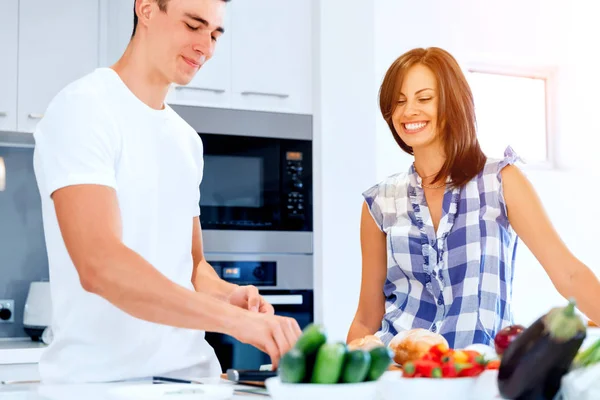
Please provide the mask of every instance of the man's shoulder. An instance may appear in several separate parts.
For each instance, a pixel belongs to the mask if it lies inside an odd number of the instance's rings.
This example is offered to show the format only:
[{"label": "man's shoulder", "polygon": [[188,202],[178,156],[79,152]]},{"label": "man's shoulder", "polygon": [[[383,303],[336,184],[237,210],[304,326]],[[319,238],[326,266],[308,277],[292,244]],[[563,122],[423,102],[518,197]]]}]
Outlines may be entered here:
[{"label": "man's shoulder", "polygon": [[45,113],[46,119],[51,119],[55,116],[62,118],[75,118],[82,117],[89,118],[102,115],[107,103],[102,100],[107,89],[103,81],[101,74],[97,69],[71,82],[58,92],[50,102]]},{"label": "man's shoulder", "polygon": [[179,133],[188,140],[196,145],[202,146],[202,141],[200,137],[198,132],[178,113],[169,105],[165,103],[165,106],[169,108],[171,122],[176,128]]}]

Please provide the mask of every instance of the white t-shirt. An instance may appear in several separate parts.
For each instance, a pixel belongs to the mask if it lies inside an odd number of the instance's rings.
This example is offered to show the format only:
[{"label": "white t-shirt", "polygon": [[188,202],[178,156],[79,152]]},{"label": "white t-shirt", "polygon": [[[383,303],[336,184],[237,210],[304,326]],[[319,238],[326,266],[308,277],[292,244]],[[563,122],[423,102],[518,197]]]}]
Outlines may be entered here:
[{"label": "white t-shirt", "polygon": [[213,349],[205,340],[203,331],[181,329],[140,320],[122,311],[104,299],[83,289],[60,232],[51,195],[56,189],[75,184],[96,184],[109,186],[116,190],[121,215],[124,244],[142,256],[169,279],[192,290],[192,219],[199,214],[199,190],[203,169],[203,149],[201,140],[193,128],[168,106],[162,110],[152,109],[136,97],[126,86],[115,71],[109,68],[100,68],[66,87],[53,99],[35,133],[34,167],[41,196],[45,236],[48,254],[53,308],[53,341],[43,354],[40,364],[41,378],[47,382],[96,382],[142,378],[184,369],[198,377],[219,375],[221,370]]}]

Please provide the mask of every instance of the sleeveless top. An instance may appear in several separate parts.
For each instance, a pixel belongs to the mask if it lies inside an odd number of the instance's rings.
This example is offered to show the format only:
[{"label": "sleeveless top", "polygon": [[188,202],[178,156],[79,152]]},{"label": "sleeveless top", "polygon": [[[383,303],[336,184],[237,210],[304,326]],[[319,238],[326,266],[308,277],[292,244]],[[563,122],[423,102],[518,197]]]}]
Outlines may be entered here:
[{"label": "sleeveless top", "polygon": [[511,305],[514,264],[518,237],[508,222],[506,205],[503,196],[501,170],[520,159],[509,146],[500,160],[488,159],[482,171],[463,187],[453,189],[447,186],[443,199],[443,209],[437,232],[435,232],[419,176],[412,165],[407,173],[393,175],[363,193],[371,214],[379,227],[386,235],[387,259],[387,275],[383,289],[385,297],[385,312],[381,326],[376,334],[386,345],[400,331],[416,328],[428,329],[445,337],[451,348],[463,348],[471,344],[480,343],[493,346],[493,339],[499,330],[514,323]]}]

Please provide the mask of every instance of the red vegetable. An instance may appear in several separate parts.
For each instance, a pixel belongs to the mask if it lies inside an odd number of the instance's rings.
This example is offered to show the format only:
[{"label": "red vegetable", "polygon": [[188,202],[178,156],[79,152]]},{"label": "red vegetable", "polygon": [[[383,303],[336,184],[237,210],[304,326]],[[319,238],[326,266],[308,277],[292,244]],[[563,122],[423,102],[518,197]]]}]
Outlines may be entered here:
[{"label": "red vegetable", "polygon": [[451,362],[449,362],[442,365],[442,376],[445,378],[453,378],[458,376],[458,373],[456,369],[455,363]]},{"label": "red vegetable", "polygon": [[503,354],[506,349],[526,328],[521,325],[513,325],[504,328],[496,334],[494,342],[495,344],[495,350],[498,355]]},{"label": "red vegetable", "polygon": [[459,375],[459,377],[473,377],[478,376],[484,371],[485,367],[479,364],[469,364],[468,366],[460,370]]},{"label": "red vegetable", "polygon": [[500,360],[498,359],[494,359],[496,360],[489,361],[487,364],[486,368],[491,370],[495,370],[499,369],[500,364]]},{"label": "red vegetable", "polygon": [[442,372],[440,364],[436,362],[428,360],[418,360],[414,362],[416,369],[416,373],[423,377],[431,377],[438,378],[442,376]]}]

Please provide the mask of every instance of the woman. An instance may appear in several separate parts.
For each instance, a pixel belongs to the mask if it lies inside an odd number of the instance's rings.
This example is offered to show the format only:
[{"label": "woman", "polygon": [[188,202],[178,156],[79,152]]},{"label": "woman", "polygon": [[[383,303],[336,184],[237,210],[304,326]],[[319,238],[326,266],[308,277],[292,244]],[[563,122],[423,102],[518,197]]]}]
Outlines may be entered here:
[{"label": "woman", "polygon": [[511,299],[514,261],[517,242],[520,237],[544,267],[557,290],[565,297],[574,297],[580,310],[595,322],[600,322],[600,282],[590,270],[570,253],[553,228],[532,186],[516,166],[517,155],[508,147],[502,160],[486,159],[477,140],[473,97],[467,81],[455,59],[441,48],[413,49],[397,59],[388,70],[380,89],[380,109],[398,145],[415,158],[408,172],[394,175],[366,191],[361,220],[361,238],[363,273],[359,305],[348,335],[347,342],[375,333],[386,345],[400,331],[423,327],[444,336],[452,348],[463,348],[474,343],[492,344],[496,333],[514,320]]}]

